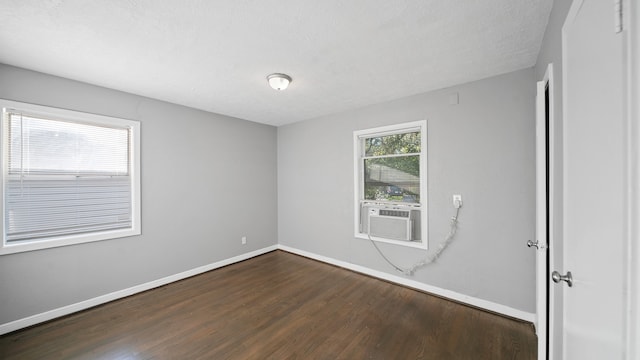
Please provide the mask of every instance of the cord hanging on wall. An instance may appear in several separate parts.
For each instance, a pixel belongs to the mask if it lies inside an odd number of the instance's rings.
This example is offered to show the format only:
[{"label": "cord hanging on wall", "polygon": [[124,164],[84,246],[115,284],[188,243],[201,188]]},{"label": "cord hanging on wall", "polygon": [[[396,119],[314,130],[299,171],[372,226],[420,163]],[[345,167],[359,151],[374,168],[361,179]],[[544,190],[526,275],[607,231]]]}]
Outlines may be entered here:
[{"label": "cord hanging on wall", "polygon": [[460,200],[457,202],[453,202],[456,209],[456,213],[451,219],[449,232],[445,238],[440,244],[437,250],[409,268],[403,268],[396,265],[392,262],[384,255],[370,235],[369,234],[369,239],[383,259],[398,271],[406,275],[411,276],[420,268],[436,261],[452,241],[457,230],[458,218],[460,210],[462,206],[462,201]]}]

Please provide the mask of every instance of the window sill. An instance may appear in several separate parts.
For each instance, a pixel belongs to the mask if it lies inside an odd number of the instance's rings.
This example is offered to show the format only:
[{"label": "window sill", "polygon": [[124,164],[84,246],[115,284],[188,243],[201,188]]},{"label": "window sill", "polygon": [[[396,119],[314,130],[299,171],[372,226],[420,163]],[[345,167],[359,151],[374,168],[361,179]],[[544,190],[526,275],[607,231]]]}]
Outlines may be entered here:
[{"label": "window sill", "polygon": [[[415,248],[424,250],[428,250],[428,245],[421,241],[409,241],[395,240],[375,237],[371,237],[371,240],[374,241],[380,242],[397,245],[407,247]],[[365,234],[356,234],[355,237],[361,239],[369,241],[369,237]]]},{"label": "window sill", "polygon": [[10,244],[4,244],[4,246],[0,247],[0,256],[3,255],[39,250],[51,248],[67,246],[86,243],[113,239],[133,236],[141,234],[140,230],[132,229],[123,229],[90,234],[84,234],[73,236],[68,236],[44,239],[37,241],[26,241],[22,243]]}]

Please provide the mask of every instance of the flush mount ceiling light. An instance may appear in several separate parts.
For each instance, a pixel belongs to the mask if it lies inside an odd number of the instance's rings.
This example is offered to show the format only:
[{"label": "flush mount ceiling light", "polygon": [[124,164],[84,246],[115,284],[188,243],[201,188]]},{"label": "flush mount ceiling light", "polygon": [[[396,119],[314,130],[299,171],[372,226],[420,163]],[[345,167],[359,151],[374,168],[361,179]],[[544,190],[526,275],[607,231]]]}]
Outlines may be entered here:
[{"label": "flush mount ceiling light", "polygon": [[278,90],[285,90],[289,85],[292,80],[293,79],[289,76],[285,74],[279,73],[274,73],[269,75],[268,74],[267,79],[269,84],[273,89]]}]

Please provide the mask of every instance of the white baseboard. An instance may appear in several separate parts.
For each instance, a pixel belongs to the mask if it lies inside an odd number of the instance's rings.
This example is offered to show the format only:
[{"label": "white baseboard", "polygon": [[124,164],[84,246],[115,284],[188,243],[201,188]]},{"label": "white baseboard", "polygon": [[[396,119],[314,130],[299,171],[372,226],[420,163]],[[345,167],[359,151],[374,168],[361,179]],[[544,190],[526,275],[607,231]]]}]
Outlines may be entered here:
[{"label": "white baseboard", "polygon": [[511,317],[534,323],[535,319],[535,314],[522,311],[503,305],[461,294],[383,272],[312,253],[282,245],[274,245],[265,248],[206,265],[142,284],[55,309],[0,325],[0,335],[27,327],[99,305],[158,287],[196,275],[248,259],[278,249],[351,270],[388,281],[437,295]]},{"label": "white baseboard", "polygon": [[99,305],[158,287],[199,274],[222,267],[248,259],[278,249],[278,245],[268,247],[230,258],[159,279],[132,287],[107,294],[73,304],[62,307],[0,325],[0,335],[50,320]]},{"label": "white baseboard", "polygon": [[287,246],[283,245],[278,245],[279,249],[292,253],[337,266],[388,281],[419,290],[466,304],[500,314],[533,323],[535,323],[536,318],[535,314],[516,309],[486,300],[476,298],[448,290],[429,285],[413,280],[394,275],[346,262],[308,252]]}]

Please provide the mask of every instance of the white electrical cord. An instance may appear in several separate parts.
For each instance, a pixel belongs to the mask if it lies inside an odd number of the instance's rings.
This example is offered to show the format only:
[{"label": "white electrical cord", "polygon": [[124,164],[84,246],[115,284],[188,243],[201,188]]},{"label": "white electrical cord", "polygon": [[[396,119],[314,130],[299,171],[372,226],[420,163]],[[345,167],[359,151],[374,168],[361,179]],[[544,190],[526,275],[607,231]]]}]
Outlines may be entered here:
[{"label": "white electrical cord", "polygon": [[383,259],[398,271],[406,275],[411,276],[415,273],[416,270],[433,262],[439,258],[442,253],[452,241],[457,229],[458,217],[461,205],[462,204],[456,204],[456,213],[451,219],[449,232],[445,239],[441,242],[437,251],[429,255],[409,268],[405,269],[396,265],[392,262],[384,255],[370,235],[367,234],[369,239]]}]

